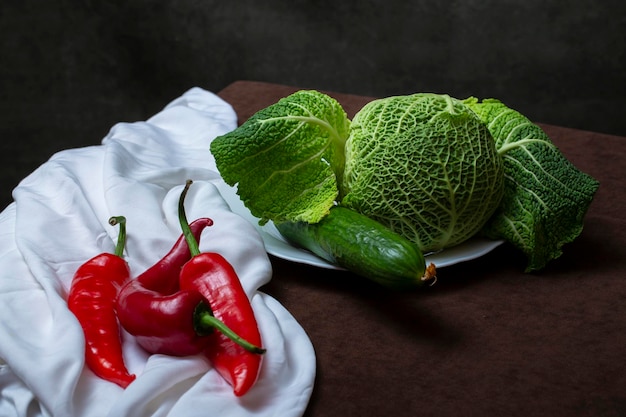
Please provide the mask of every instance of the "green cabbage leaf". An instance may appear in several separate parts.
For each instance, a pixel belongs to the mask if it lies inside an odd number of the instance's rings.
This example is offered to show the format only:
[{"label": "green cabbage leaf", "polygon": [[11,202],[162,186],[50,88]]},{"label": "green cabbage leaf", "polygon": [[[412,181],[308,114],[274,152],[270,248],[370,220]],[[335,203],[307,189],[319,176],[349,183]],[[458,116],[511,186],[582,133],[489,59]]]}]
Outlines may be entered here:
[{"label": "green cabbage leaf", "polygon": [[211,143],[211,150],[222,178],[231,186],[237,186],[237,193],[250,212],[264,224],[269,220],[278,221],[301,221],[315,223],[325,216],[334,204],[338,194],[338,186],[344,167],[344,145],[349,132],[350,121],[340,104],[329,96],[314,90],[301,90],[259,111],[235,130],[214,139]]},{"label": "green cabbage leaf", "polygon": [[565,158],[542,129],[517,111],[510,109],[497,99],[486,99],[481,102],[472,96],[464,101],[487,126],[496,142],[496,147],[504,162],[504,193],[500,206],[481,232],[493,239],[504,239],[523,251],[528,259],[527,272],[541,269],[551,260],[561,256],[563,245],[574,240],[582,231],[584,217],[599,185],[595,179],[579,170]]}]

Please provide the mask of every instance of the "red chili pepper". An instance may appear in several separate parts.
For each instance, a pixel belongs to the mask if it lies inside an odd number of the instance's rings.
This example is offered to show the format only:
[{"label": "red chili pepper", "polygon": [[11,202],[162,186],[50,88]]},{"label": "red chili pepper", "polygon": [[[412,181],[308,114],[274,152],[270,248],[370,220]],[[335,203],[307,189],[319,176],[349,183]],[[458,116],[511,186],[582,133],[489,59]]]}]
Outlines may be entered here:
[{"label": "red chili pepper", "polygon": [[232,265],[223,257],[216,253],[201,253],[190,229],[184,211],[184,199],[191,183],[189,179],[180,197],[179,204],[179,217],[192,257],[183,267],[180,274],[180,290],[196,290],[204,297],[205,303],[199,306],[196,318],[199,323],[220,330],[211,334],[211,340],[204,353],[215,368],[233,387],[235,395],[240,396],[246,393],[256,381],[260,369],[261,355],[266,350],[261,348],[261,338],[251,304]]},{"label": "red chili pepper", "polygon": [[[204,300],[197,291],[179,291],[179,274],[182,267],[191,257],[185,237],[181,235],[169,252],[161,259],[135,279],[128,282],[120,291],[116,303],[116,310],[121,324],[131,334],[135,336],[138,344],[149,353],[157,353],[175,356],[185,356],[201,353],[208,343],[208,339],[198,334],[194,326],[193,316],[197,306]],[[199,218],[189,226],[195,239],[199,239],[202,231],[213,223],[210,218]]]},{"label": "red chili pepper", "polygon": [[87,365],[97,376],[126,388],[135,379],[135,375],[130,375],[125,366],[123,358],[119,324],[114,309],[115,299],[121,286],[129,279],[130,273],[128,265],[122,257],[126,236],[124,216],[113,217],[108,221],[112,225],[120,224],[120,229],[115,254],[105,253],[96,256],[79,267],[72,280],[68,297],[68,307],[77,318],[83,330],[85,337],[85,357]]}]

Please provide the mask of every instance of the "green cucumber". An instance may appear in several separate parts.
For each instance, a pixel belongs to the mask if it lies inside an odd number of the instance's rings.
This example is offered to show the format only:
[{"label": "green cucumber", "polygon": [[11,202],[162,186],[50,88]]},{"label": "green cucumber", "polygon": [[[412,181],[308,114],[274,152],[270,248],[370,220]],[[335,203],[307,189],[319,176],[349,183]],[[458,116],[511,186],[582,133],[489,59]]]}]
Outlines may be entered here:
[{"label": "green cucumber", "polygon": [[336,206],[320,222],[312,224],[304,222],[284,222],[275,225],[281,234],[292,244],[306,249],[332,264],[342,267],[356,274],[393,289],[411,289],[435,282],[435,267],[431,263],[427,268],[423,254],[419,248],[407,239],[397,234],[373,219],[347,208]]}]

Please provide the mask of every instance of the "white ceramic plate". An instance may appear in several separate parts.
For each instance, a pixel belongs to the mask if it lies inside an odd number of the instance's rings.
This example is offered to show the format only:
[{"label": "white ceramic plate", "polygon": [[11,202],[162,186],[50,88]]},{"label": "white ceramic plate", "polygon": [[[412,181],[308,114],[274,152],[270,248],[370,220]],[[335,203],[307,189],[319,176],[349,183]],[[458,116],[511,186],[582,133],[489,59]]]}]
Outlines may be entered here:
[{"label": "white ceramic plate", "polygon": [[[328,269],[342,269],[327,262],[308,251],[293,246],[286,241],[271,221],[262,227],[258,223],[258,218],[254,217],[241,201],[235,189],[222,182],[216,185],[233,212],[241,216],[253,224],[260,234],[263,240],[268,253],[282,259]],[[461,244],[426,256],[426,261],[433,263],[439,268],[478,258],[488,253],[503,243],[500,239],[496,241],[480,238],[473,238]]]}]

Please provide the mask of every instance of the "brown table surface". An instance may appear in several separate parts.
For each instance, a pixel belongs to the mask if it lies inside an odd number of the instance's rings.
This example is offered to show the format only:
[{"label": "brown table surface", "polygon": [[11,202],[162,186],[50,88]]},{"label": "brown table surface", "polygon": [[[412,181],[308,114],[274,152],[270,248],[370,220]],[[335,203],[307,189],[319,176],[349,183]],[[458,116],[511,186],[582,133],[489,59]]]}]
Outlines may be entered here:
[{"label": "brown table surface", "polygon": [[[583,232],[576,241],[565,246],[563,255],[539,273],[524,274],[525,260],[514,248],[503,245],[482,258],[440,269],[438,283],[426,291],[408,294],[388,291],[346,272],[322,269],[272,257],[274,277],[262,290],[273,296],[293,314],[311,338],[317,357],[317,374],[314,390],[305,416],[471,416],[490,417],[513,416],[626,416],[626,189],[623,182],[626,171],[626,138],[541,124],[541,126],[571,162],[600,181],[600,187],[587,214]],[[236,109],[240,124],[257,111],[298,90],[288,86],[238,80],[218,93]],[[372,98],[328,92],[342,104],[350,117]]]}]

